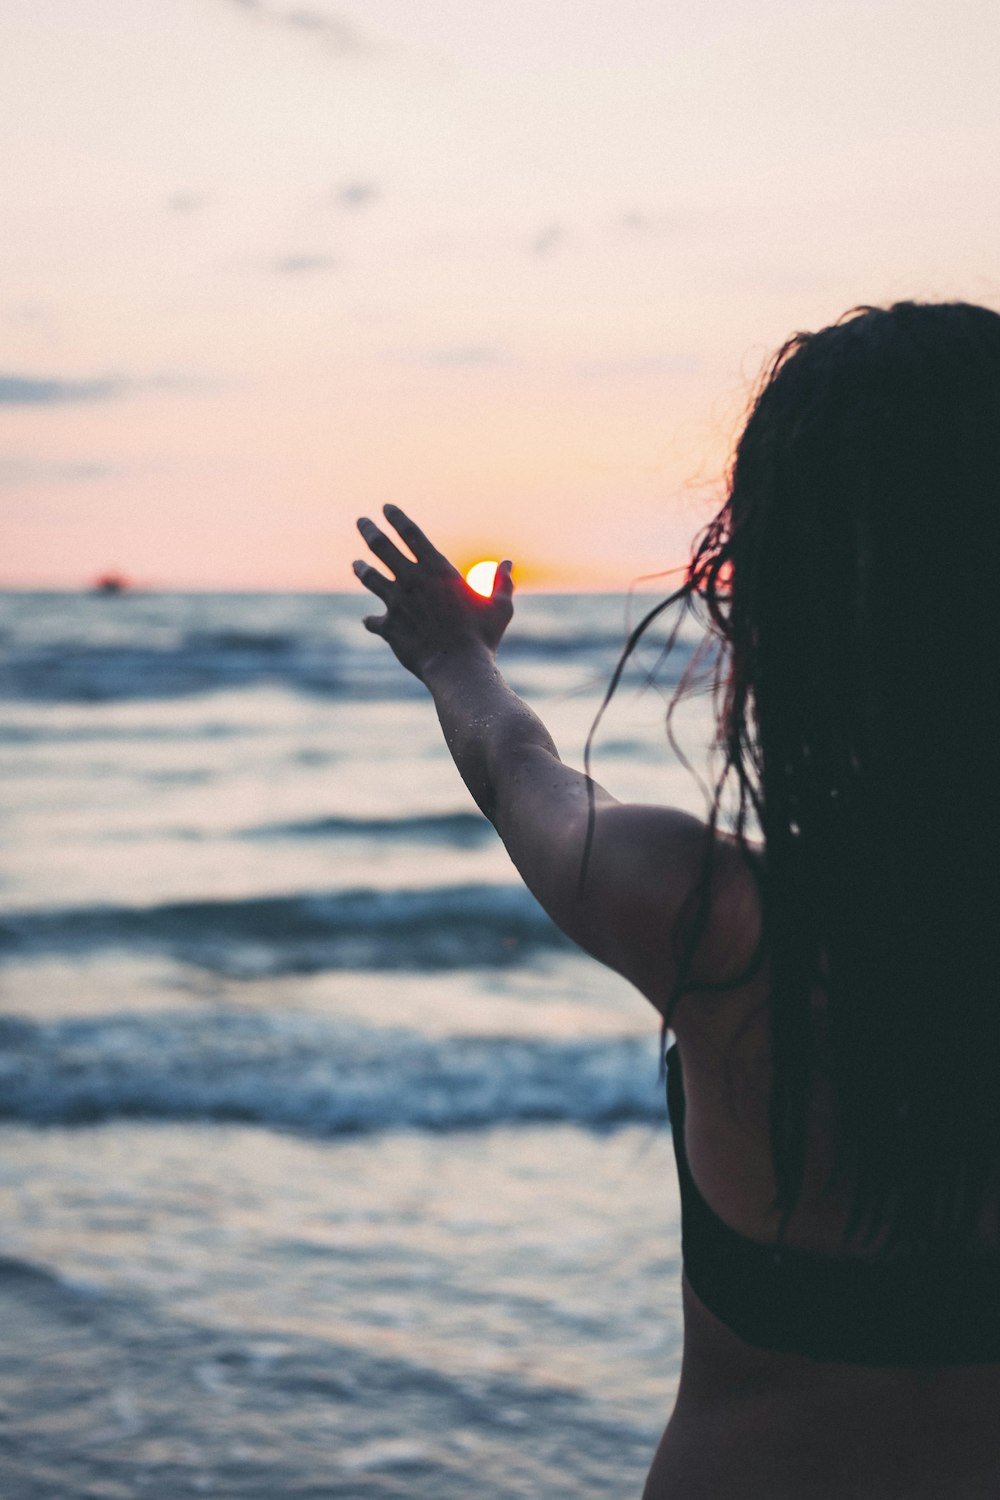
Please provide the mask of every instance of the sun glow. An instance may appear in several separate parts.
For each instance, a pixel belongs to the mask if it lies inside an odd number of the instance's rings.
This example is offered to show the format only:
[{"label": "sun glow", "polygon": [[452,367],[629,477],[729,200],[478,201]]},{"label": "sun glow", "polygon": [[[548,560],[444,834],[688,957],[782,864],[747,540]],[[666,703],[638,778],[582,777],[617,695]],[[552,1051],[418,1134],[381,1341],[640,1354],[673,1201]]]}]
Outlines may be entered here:
[{"label": "sun glow", "polygon": [[494,560],[485,560],[476,563],[469,568],[465,576],[469,587],[479,594],[485,597],[490,597],[492,593],[495,575],[499,564]]}]

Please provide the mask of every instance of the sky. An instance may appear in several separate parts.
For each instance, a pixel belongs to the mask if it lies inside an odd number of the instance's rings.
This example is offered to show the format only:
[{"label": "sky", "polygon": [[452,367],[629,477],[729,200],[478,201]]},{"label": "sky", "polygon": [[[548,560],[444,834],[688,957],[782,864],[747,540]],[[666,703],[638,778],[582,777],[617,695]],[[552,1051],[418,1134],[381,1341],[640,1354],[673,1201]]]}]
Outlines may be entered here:
[{"label": "sky", "polygon": [[677,566],[721,495],[727,456],[761,364],[792,330],[822,326],[856,303],[963,298],[1000,308],[997,213],[1000,196],[1000,5],[974,0],[503,0],[3,0],[0,24],[0,586],[80,587],[109,569],[151,588],[351,589],[356,516],[400,503],[459,564],[509,555],[522,587],[627,588],[637,577]]}]

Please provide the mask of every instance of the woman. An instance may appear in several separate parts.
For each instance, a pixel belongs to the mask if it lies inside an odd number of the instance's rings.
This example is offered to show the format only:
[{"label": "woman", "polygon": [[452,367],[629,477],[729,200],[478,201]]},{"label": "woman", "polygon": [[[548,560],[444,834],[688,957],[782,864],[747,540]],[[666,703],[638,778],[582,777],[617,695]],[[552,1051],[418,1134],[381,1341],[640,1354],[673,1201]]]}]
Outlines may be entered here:
[{"label": "woman", "polygon": [[[702,614],[719,641],[721,774],[706,822],[660,807],[623,805],[561,762],[545,727],[502,681],[493,657],[512,614],[510,564],[502,564],[491,600],[479,600],[415,525],[394,506],[384,512],[416,561],[367,519],[359,530],[389,574],[357,562],[358,578],[386,607],[365,622],[430,689],[457,767],[530,888],[566,934],[638,986],[674,1032],[667,1081],[683,1206],[685,1346],[678,1400],[648,1478],[645,1500],[888,1500],[994,1500],[1000,1493],[1000,833],[995,775],[1000,734],[1000,316],[968,304],[912,305],[860,309],[816,335],[796,335],[774,359],[737,444],[726,502],[697,545],[677,602]],[[734,795],[728,832],[720,827],[722,795]]]}]

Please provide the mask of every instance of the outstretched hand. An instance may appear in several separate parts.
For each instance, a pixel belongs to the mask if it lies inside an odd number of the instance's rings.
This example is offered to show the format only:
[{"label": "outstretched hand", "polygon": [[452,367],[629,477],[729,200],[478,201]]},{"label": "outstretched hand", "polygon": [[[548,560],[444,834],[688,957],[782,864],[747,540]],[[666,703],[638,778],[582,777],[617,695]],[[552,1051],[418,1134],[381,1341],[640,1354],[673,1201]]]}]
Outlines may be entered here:
[{"label": "outstretched hand", "polygon": [[395,505],[384,506],[385,517],[414,556],[409,558],[384,531],[368,518],[358,520],[358,529],[370,550],[394,576],[388,577],[365,561],[356,561],[353,566],[359,581],[385,605],[385,614],[365,617],[363,625],[387,641],[400,663],[423,681],[429,663],[437,657],[471,645],[484,646],[494,654],[513,613],[511,563],[505,560],[498,568],[491,597],[486,599],[471,589],[454,566],[432,544],[418,526]]}]

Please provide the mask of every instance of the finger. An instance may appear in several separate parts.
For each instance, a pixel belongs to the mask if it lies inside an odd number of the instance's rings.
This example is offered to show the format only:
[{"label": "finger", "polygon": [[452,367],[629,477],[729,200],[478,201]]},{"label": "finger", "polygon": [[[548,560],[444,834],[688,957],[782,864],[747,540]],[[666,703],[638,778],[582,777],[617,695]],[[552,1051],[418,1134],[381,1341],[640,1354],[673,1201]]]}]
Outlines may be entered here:
[{"label": "finger", "polygon": [[370,549],[397,577],[408,568],[413,568],[413,561],[404,555],[376,524],[366,517],[361,517],[357,523],[357,528]]},{"label": "finger", "polygon": [[399,507],[387,503],[383,508],[384,514],[419,561],[445,561],[443,556],[422,531]]},{"label": "finger", "polygon": [[493,598],[511,596],[513,592],[512,568],[513,564],[509,559],[499,563],[494,579],[492,594]]},{"label": "finger", "polygon": [[387,616],[367,616],[362,619],[362,624],[367,631],[380,636],[384,636],[384,629]]},{"label": "finger", "polygon": [[394,583],[368,564],[361,560],[356,560],[353,564],[353,570],[361,583],[384,602],[388,602]]}]

